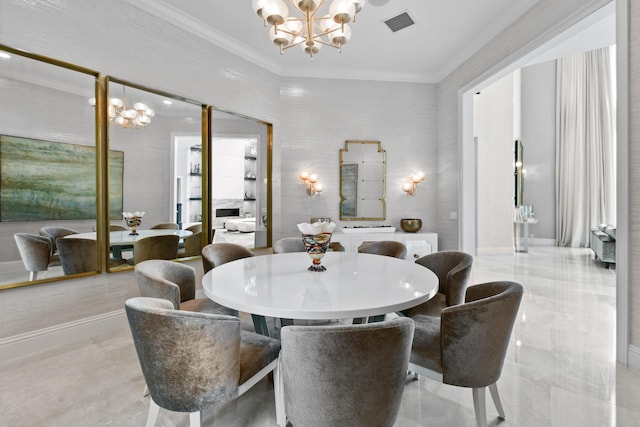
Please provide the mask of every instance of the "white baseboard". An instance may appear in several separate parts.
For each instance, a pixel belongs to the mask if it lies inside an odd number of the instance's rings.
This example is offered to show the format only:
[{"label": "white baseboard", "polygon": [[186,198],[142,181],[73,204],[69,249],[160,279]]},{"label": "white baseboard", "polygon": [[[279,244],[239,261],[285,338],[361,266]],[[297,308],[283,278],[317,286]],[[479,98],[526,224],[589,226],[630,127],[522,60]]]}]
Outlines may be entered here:
[{"label": "white baseboard", "polygon": [[629,345],[627,353],[627,365],[631,368],[635,370],[640,371],[640,347],[635,346],[633,345]]},{"label": "white baseboard", "polygon": [[22,334],[0,339],[0,360],[4,361],[57,347],[62,345],[89,338],[124,327],[127,323],[124,309],[110,312],[87,318],[61,324]]}]

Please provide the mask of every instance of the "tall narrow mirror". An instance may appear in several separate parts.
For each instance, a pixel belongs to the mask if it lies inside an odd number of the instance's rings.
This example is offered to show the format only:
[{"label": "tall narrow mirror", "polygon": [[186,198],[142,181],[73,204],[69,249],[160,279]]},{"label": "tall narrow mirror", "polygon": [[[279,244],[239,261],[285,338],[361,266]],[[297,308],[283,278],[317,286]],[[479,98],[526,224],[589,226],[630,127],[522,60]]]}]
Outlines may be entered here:
[{"label": "tall narrow mirror", "polygon": [[87,104],[89,99],[99,97],[97,84],[99,73],[52,59],[22,52],[0,45],[0,289],[54,280],[81,273],[96,273],[99,269],[99,243],[95,239],[81,250],[76,248],[76,239],[65,239],[74,235],[95,230],[97,222],[97,152],[96,111]]},{"label": "tall narrow mirror", "polygon": [[345,148],[340,150],[340,220],[384,220],[386,213],[385,195],[386,155],[379,141],[346,140]]},{"label": "tall narrow mirror", "polygon": [[516,140],[514,146],[514,205],[517,207],[523,204],[523,200],[524,177],[523,150],[523,146],[521,140]]},{"label": "tall narrow mirror", "polygon": [[172,259],[199,256],[204,243],[202,230],[203,120],[203,105],[171,94],[146,88],[108,77],[107,113],[108,117],[108,140],[110,150],[123,153],[121,159],[110,158],[109,167],[110,177],[121,176],[121,181],[110,179],[109,193],[111,202],[109,208],[110,224],[109,241],[111,269],[120,269],[150,258]]},{"label": "tall narrow mirror", "polygon": [[214,235],[213,241],[239,244],[251,249],[265,247],[270,244],[268,205],[269,161],[270,157],[269,124],[247,117],[214,109],[212,116],[212,149],[211,153],[212,175],[212,206]]}]

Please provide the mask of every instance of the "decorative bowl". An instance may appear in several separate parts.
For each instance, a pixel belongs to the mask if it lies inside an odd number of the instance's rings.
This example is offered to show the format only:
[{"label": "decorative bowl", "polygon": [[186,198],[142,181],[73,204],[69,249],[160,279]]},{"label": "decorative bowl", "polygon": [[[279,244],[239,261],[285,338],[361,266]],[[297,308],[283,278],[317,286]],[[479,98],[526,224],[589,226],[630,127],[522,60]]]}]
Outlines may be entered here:
[{"label": "decorative bowl", "polygon": [[417,232],[421,229],[422,225],[422,220],[420,219],[414,218],[416,219],[405,218],[407,219],[401,219],[401,228],[406,232],[413,233]]},{"label": "decorative bowl", "polygon": [[325,266],[321,265],[321,260],[327,251],[332,235],[332,233],[322,233],[317,235],[305,234],[302,235],[303,240],[307,253],[312,260],[313,264],[308,269],[309,271],[320,272],[327,270]]}]

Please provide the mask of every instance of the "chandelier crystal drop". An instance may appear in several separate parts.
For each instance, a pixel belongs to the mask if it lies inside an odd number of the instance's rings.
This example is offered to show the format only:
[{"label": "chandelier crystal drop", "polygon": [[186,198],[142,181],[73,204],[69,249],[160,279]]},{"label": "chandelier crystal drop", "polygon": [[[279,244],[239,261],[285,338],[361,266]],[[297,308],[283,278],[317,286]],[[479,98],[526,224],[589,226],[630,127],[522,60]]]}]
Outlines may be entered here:
[{"label": "chandelier crystal drop", "polygon": [[351,39],[351,29],[347,23],[355,21],[355,15],[364,8],[367,0],[333,0],[328,9],[328,13],[321,14],[320,10],[326,0],[286,0],[294,8],[295,18],[290,12],[289,5],[283,0],[252,0],[252,8],[263,20],[265,27],[268,27],[268,35],[271,41],[279,47],[281,55],[287,49],[299,45],[306,54],[313,60],[314,55],[319,51],[322,45],[326,45],[336,48],[341,52],[341,47]]},{"label": "chandelier crystal drop", "polygon": [[[145,127],[151,122],[151,118],[155,116],[155,112],[145,104],[140,102],[135,103],[131,109],[126,108],[126,101],[123,88],[123,99],[115,98],[109,98],[107,107],[108,111],[108,118],[110,122],[123,128],[141,128]],[[89,102],[90,105],[95,107],[96,99],[90,97]]]}]

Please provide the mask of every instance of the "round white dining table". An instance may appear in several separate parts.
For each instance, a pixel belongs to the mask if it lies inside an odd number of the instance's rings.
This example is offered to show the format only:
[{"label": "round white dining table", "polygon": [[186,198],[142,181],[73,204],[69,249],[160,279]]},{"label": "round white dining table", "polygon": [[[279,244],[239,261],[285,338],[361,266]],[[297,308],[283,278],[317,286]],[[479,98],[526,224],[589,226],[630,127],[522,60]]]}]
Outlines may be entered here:
[{"label": "round white dining table", "polygon": [[[117,246],[130,245],[145,237],[161,235],[178,235],[181,239],[194,233],[188,230],[156,229],[151,229],[149,230],[138,230],[138,235],[130,235],[130,231],[111,231],[109,234],[109,240],[110,246]],[[64,236],[70,238],[80,238],[96,240],[97,232],[87,232],[85,233],[78,233]]]},{"label": "round white dining table", "polygon": [[[202,281],[204,293],[212,300],[227,307],[252,314],[257,328],[256,316],[265,316],[288,319],[337,319],[373,317],[410,308],[425,302],[434,296],[438,289],[438,277],[430,270],[411,261],[385,256],[360,253],[328,252],[322,260],[322,265],[326,267],[326,271],[320,272],[307,271],[312,261],[305,252],[297,252],[256,256],[237,260],[216,267],[205,274]],[[266,329],[257,332],[268,334]],[[261,330],[266,324],[262,321]]]}]

